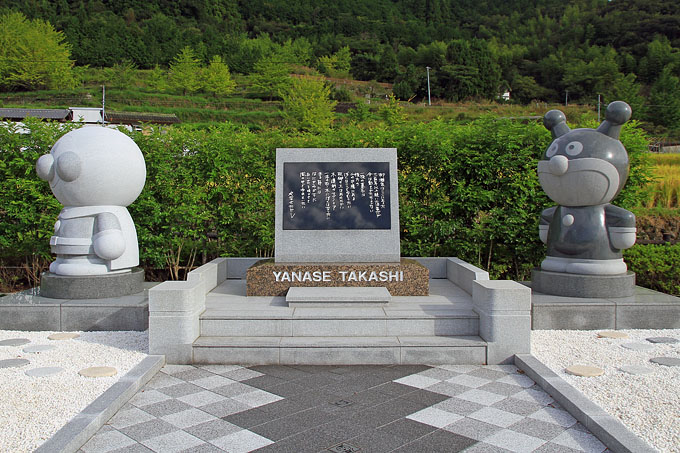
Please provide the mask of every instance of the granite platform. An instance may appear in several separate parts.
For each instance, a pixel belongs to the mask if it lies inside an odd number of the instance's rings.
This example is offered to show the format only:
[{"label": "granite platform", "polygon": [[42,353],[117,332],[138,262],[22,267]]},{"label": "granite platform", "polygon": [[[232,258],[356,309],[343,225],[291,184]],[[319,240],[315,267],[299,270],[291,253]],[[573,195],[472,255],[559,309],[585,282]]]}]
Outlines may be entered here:
[{"label": "granite platform", "polygon": [[51,331],[109,331],[129,330],[142,331],[148,329],[148,290],[159,283],[145,282],[142,291],[136,294],[120,297],[97,299],[57,299],[45,297],[40,294],[40,287],[0,297],[0,330]]},{"label": "granite platform", "polygon": [[[588,298],[551,295],[532,290],[532,330],[585,330],[608,329],[675,329],[680,328],[680,298],[662,293],[646,288],[635,286],[633,295],[628,297],[610,297]],[[527,287],[532,284],[527,282]]]}]

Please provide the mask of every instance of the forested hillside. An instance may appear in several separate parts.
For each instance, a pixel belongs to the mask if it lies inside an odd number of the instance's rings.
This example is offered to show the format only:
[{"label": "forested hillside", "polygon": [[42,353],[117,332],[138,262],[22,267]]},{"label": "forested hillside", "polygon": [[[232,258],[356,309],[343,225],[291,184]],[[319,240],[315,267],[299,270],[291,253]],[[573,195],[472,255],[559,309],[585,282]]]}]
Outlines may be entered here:
[{"label": "forested hillside", "polygon": [[266,63],[286,63],[312,67],[327,75],[394,83],[394,94],[401,99],[424,98],[427,93],[426,67],[430,67],[431,92],[434,97],[454,101],[475,98],[495,99],[504,90],[511,90],[513,101],[526,102],[533,100],[595,102],[599,93],[605,101],[624,98],[632,105],[638,118],[646,118],[663,127],[677,128],[680,121],[680,3],[676,0],[504,0],[302,0],[296,1],[252,0],[108,0],[28,0],[21,2],[0,0],[0,12],[20,11],[29,19],[43,19],[63,33],[76,66],[107,67],[123,63],[142,68],[167,67],[185,46],[190,46],[198,59],[206,63],[218,54],[233,72],[250,74]]}]

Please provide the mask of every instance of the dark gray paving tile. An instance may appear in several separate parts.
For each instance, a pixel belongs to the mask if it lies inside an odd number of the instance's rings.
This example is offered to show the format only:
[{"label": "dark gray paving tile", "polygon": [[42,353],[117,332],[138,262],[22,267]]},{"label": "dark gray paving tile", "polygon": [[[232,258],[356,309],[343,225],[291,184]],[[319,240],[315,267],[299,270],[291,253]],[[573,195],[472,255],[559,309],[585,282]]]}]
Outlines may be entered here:
[{"label": "dark gray paving tile", "polygon": [[433,367],[423,365],[394,365],[386,367],[394,371],[396,373],[400,376],[396,379],[412,374],[416,374],[429,369]]},{"label": "dark gray paving tile", "polygon": [[395,398],[395,396],[391,395],[381,392],[376,387],[357,393],[346,399],[352,403],[358,404],[364,407],[370,407],[378,405],[386,402]]},{"label": "dark gray paving tile", "polygon": [[462,451],[469,447],[473,446],[477,441],[460,435],[441,430],[436,431],[420,438],[397,449],[393,452],[406,453],[422,452],[435,453],[453,453]]},{"label": "dark gray paving tile", "polygon": [[242,381],[242,383],[256,388],[265,390],[288,382],[287,380],[281,379],[277,377],[264,374],[266,375],[256,377]]},{"label": "dark gray paving tile", "polygon": [[419,403],[423,404],[426,406],[431,406],[446,400],[449,399],[449,396],[425,390],[419,389],[413,392],[405,394],[399,397],[405,399]]},{"label": "dark gray paving tile", "polygon": [[343,395],[338,395],[327,391],[324,389],[313,390],[289,397],[287,399],[305,406],[309,408],[329,403],[341,399]]},{"label": "dark gray paving tile", "polygon": [[377,430],[373,430],[346,441],[355,448],[359,448],[361,452],[372,453],[383,453],[390,452],[409,442],[411,439],[405,439],[390,433],[384,432]]},{"label": "dark gray paving tile", "polygon": [[299,368],[283,365],[263,365],[261,366],[257,366],[249,367],[249,369],[274,377],[287,381],[299,379],[310,375],[310,373]]},{"label": "dark gray paving tile", "polygon": [[284,399],[269,404],[258,407],[259,410],[266,412],[278,418],[289,415],[309,409],[309,405],[303,402],[291,400],[292,399]]},{"label": "dark gray paving tile", "polygon": [[252,431],[262,436],[272,440],[277,441],[313,428],[325,423],[333,421],[334,417],[317,409],[310,409],[308,410],[249,428]]},{"label": "dark gray paving tile", "polygon": [[163,416],[183,411],[193,407],[181,401],[174,399],[169,399],[164,401],[146,406],[142,407],[144,411],[156,417],[163,417]]},{"label": "dark gray paving tile", "polygon": [[402,418],[376,429],[379,430],[378,431],[400,437],[410,441],[421,437],[436,430],[435,427],[417,422],[409,419]]},{"label": "dark gray paving tile", "polygon": [[526,416],[530,415],[539,410],[543,409],[544,406],[533,402],[525,401],[517,399],[506,399],[496,403],[492,405],[492,407],[509,412],[519,415]]},{"label": "dark gray paving tile", "polygon": [[177,398],[191,394],[200,392],[204,390],[203,388],[187,382],[183,382],[183,383],[161,388],[156,390],[167,395],[173,398]]},{"label": "dark gray paving tile", "polygon": [[371,412],[380,412],[402,417],[412,414],[429,406],[426,404],[402,398],[396,398],[371,408]]},{"label": "dark gray paving tile", "polygon": [[183,429],[188,433],[205,441],[209,441],[233,433],[242,429],[242,428],[220,419],[214,420]]},{"label": "dark gray paving tile", "polygon": [[338,382],[337,376],[330,373],[319,373],[317,374],[310,374],[302,378],[293,381],[294,383],[306,388],[311,389],[321,388],[325,386],[333,384]]},{"label": "dark gray paving tile", "polygon": [[390,395],[397,396],[402,395],[413,392],[417,389],[413,387],[398,383],[394,382],[389,382],[376,387],[375,386],[374,390]]},{"label": "dark gray paving tile", "polygon": [[246,411],[222,417],[223,420],[246,429],[272,420],[270,415],[268,413],[257,408],[254,408]]},{"label": "dark gray paving tile", "polygon": [[119,430],[122,433],[138,442],[172,432],[180,430],[176,427],[160,419],[150,420],[150,421],[130,426]]},{"label": "dark gray paving tile", "polygon": [[545,440],[552,440],[564,431],[565,429],[560,426],[555,424],[529,418],[526,418],[508,427],[510,430],[525,434]]},{"label": "dark gray paving tile", "polygon": [[290,397],[307,392],[309,389],[295,382],[289,381],[282,381],[284,383],[265,389],[269,392],[286,398]]}]

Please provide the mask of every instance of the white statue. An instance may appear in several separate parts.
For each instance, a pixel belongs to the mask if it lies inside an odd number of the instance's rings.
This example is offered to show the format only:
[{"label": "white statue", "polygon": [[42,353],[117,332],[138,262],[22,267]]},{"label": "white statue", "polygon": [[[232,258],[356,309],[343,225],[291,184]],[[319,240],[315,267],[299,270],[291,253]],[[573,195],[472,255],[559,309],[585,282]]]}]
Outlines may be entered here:
[{"label": "white statue", "polygon": [[94,275],[127,272],[140,263],[135,225],[126,207],[136,199],[144,187],[146,176],[146,168],[142,153],[133,140],[119,131],[100,127],[86,127],[67,133],[55,143],[49,154],[40,157],[36,165],[37,174],[41,179],[49,181],[52,192],[64,206],[54,227],[54,235],[50,238],[51,251],[58,256],[50,266],[50,272],[58,275],[73,276]]}]

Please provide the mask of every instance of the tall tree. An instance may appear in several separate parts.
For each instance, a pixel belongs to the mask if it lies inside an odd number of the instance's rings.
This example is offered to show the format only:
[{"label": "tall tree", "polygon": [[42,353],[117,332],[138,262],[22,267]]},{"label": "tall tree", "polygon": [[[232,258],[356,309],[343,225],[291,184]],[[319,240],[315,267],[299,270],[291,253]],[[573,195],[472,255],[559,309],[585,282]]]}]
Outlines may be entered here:
[{"label": "tall tree", "polygon": [[74,87],[77,83],[72,69],[75,62],[71,59],[71,48],[64,40],[64,35],[60,32],[56,31],[50,23],[39,19],[29,20],[21,13],[11,12],[0,15],[0,89],[25,89],[29,90],[44,89],[61,89]]},{"label": "tall tree", "polygon": [[197,91],[201,86],[201,68],[198,60],[192,48],[186,45],[180,52],[171,63],[170,68],[169,83],[171,87],[182,91],[183,95]]},{"label": "tall tree", "polygon": [[204,72],[204,86],[205,90],[209,91],[216,95],[223,96],[230,94],[234,91],[236,84],[232,78],[228,67],[222,60],[220,56],[216,55],[211,60]]}]

